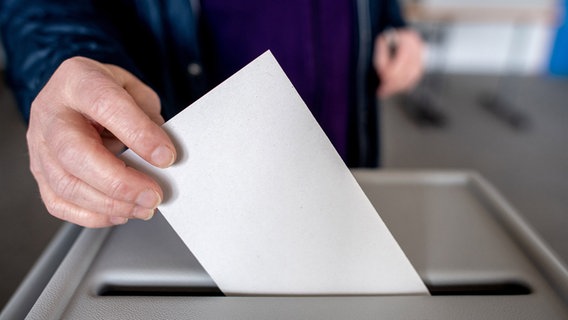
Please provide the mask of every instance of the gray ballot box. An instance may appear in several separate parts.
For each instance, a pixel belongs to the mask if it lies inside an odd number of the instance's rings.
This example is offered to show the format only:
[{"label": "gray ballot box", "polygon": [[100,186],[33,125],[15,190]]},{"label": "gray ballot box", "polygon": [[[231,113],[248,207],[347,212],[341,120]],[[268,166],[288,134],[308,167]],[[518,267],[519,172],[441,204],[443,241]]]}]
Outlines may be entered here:
[{"label": "gray ballot box", "polygon": [[224,296],[162,216],[158,214],[150,222],[132,221],[125,225],[106,229],[84,229],[67,224],[58,234],[3,311],[0,319],[332,319],[568,319],[568,271],[516,212],[484,178],[474,172],[454,171],[398,171],[354,170],[354,175],[428,287],[431,296],[396,295],[364,296]]}]

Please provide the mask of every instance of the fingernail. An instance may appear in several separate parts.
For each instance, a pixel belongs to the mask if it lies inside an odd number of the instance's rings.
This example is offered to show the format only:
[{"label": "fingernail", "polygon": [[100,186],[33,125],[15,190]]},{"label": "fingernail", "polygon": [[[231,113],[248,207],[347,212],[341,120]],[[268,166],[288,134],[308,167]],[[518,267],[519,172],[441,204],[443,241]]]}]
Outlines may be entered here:
[{"label": "fingernail", "polygon": [[151,219],[153,217],[155,210],[156,209],[150,209],[139,207],[135,207],[133,211],[133,216],[139,219],[144,220],[146,221]]},{"label": "fingernail", "polygon": [[151,189],[147,189],[139,194],[135,202],[138,205],[145,208],[152,209],[156,208],[161,201],[161,198],[159,194],[155,191]]},{"label": "fingernail", "polygon": [[110,222],[115,225],[120,225],[125,224],[128,220],[127,218],[121,217],[113,216],[111,217],[110,218]]},{"label": "fingernail", "polygon": [[171,149],[163,145],[156,148],[151,155],[151,158],[152,162],[162,167],[167,167],[173,164],[175,160],[175,156]]}]

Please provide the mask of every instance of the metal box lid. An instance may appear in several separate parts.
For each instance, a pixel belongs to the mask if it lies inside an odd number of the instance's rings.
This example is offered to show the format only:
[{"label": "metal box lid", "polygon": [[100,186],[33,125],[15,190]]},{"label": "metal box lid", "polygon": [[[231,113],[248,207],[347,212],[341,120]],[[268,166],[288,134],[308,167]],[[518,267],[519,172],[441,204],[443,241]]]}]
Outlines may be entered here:
[{"label": "metal box lid", "polygon": [[273,296],[224,296],[160,214],[148,222],[132,221],[125,225],[107,229],[84,229],[79,236],[28,315],[28,319],[164,319],[168,318],[201,319],[280,319],[298,318],[321,319],[375,319],[379,317],[394,319],[422,318],[435,319],[568,319],[568,271],[488,182],[473,172],[394,171],[356,170],[353,174],[429,288],[432,296],[336,296],[283,297]]}]

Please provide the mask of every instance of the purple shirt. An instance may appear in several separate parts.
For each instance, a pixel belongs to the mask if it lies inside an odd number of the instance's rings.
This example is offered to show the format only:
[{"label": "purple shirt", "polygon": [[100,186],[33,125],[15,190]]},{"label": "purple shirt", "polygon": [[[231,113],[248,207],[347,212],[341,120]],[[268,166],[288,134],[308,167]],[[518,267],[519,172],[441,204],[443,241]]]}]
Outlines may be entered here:
[{"label": "purple shirt", "polygon": [[353,48],[353,3],[348,0],[288,0],[284,1],[256,0],[228,1],[220,0],[202,0],[201,13],[205,44],[205,60],[215,83],[223,81],[266,50],[270,49],[340,154],[345,160],[347,152],[347,140],[348,108],[350,101],[349,89],[351,48]]}]

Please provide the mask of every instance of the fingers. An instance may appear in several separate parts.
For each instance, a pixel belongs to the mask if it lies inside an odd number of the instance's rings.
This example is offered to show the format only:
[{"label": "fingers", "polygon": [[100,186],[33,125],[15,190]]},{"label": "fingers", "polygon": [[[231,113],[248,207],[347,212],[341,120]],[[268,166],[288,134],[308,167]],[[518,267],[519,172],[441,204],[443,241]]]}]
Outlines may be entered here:
[{"label": "fingers", "polygon": [[[375,47],[374,66],[381,80],[381,84],[378,89],[378,93],[382,98],[399,92],[411,89],[417,83],[421,76],[423,71],[423,58],[422,60],[423,48],[422,41],[417,33],[411,30],[397,30],[394,40],[391,35],[382,34],[375,42]],[[396,53],[391,56],[389,46],[393,45],[388,41],[396,41]]]},{"label": "fingers", "polygon": [[[80,114],[72,113],[54,120],[53,125],[44,134],[50,143],[53,157],[62,168],[70,174],[86,182],[98,190],[115,199],[133,203],[150,208],[155,208],[161,200],[162,195],[159,185],[147,176],[125,165],[123,161],[107,150],[101,142],[100,136],[86,124]],[[145,192],[154,192],[153,198],[140,195]],[[60,129],[64,124],[66,129],[63,133]],[[59,123],[61,118],[65,119],[64,123]]]},{"label": "fingers", "polygon": [[41,195],[49,212],[59,218],[88,227],[100,227],[125,223],[129,218],[150,219],[163,196],[160,187],[153,179],[125,165],[115,154],[127,145],[152,164],[162,167],[170,165],[175,159],[175,149],[170,139],[157,124],[162,123],[159,100],[154,92],[127,72],[115,66],[103,65],[92,60],[81,58],[74,58],[61,65],[33,102],[27,136],[30,158],[30,168],[38,183]]},{"label": "fingers", "polygon": [[49,184],[44,181],[41,175],[36,175],[35,177],[38,183],[43,201],[47,209],[53,216],[66,221],[87,227],[96,228],[122,224],[126,223],[128,219],[123,217],[115,216],[111,216],[90,211],[62,199],[50,188]]},{"label": "fingers", "polygon": [[112,73],[118,76],[121,75],[126,78],[124,82],[125,89],[135,101],[136,103],[152,121],[158,125],[161,125],[165,122],[160,112],[160,100],[157,94],[147,86],[139,81],[130,74],[125,72],[116,66],[109,65],[108,67],[114,72]]},{"label": "fingers", "polygon": [[[72,74],[70,92],[82,92],[82,95],[69,95],[68,97],[71,107],[80,113],[86,115],[109,131],[141,157],[152,164],[159,167],[167,167],[175,161],[175,147],[167,135],[145,112],[144,107],[158,121],[159,108],[155,111],[148,105],[156,105],[158,99],[149,88],[123,69],[107,66],[107,69],[94,68],[79,74]],[[137,104],[132,92],[141,105]],[[70,64],[77,63],[73,60]],[[74,68],[73,64],[69,68]]]},{"label": "fingers", "polygon": [[78,177],[71,174],[60,167],[55,159],[50,159],[51,155],[46,152],[40,156],[43,158],[42,165],[42,171],[46,174],[41,178],[46,181],[51,191],[58,196],[59,200],[69,202],[87,210],[102,215],[107,215],[111,217],[136,218],[146,220],[150,219],[154,213],[155,208],[147,208],[137,205],[133,202],[121,201],[108,196],[86,183]]},{"label": "fingers", "polygon": [[[45,150],[30,145],[30,168],[32,173],[38,184],[42,199],[49,213],[58,218],[87,227],[104,227],[128,222],[126,218],[119,217],[115,217],[108,215],[94,212],[73,204],[63,199],[55,192],[52,189],[49,182],[45,178],[44,173],[51,173],[43,168],[40,156],[46,154]],[[67,184],[67,189],[74,189],[71,182],[67,183],[64,178],[60,178],[60,185]]]}]

